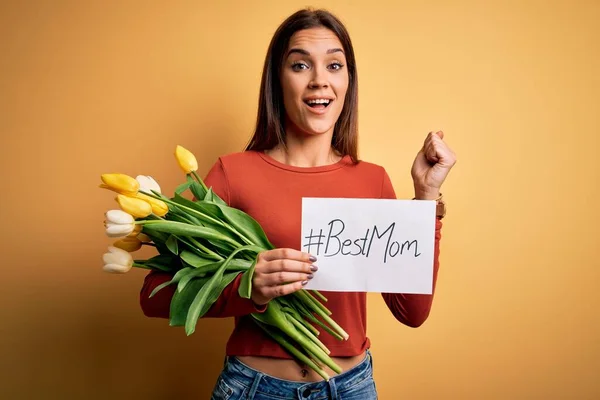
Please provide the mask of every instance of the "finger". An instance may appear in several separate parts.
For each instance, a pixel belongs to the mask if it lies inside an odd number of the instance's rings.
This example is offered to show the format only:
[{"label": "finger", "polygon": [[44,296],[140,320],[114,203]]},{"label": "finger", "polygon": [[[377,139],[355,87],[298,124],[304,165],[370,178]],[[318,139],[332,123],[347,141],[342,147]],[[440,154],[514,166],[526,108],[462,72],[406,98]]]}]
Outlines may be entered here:
[{"label": "finger", "polygon": [[286,248],[280,248],[260,253],[259,257],[266,261],[272,261],[280,259],[285,259],[301,261],[306,262],[312,262],[316,261],[316,257],[304,252],[299,251],[294,249]]},{"label": "finger", "polygon": [[281,271],[276,273],[266,274],[260,278],[260,284],[264,286],[274,286],[287,284],[296,282],[300,281],[300,282],[309,280],[313,278],[312,274],[293,272],[289,272]]},{"label": "finger", "polygon": [[263,273],[271,273],[284,271],[293,272],[299,272],[310,273],[316,271],[317,267],[312,265],[312,264],[300,261],[286,259],[284,260],[281,259],[267,262],[262,270]]},{"label": "finger", "polygon": [[430,163],[436,163],[439,161],[439,157],[438,152],[434,143],[433,142],[428,145],[425,151],[425,155],[427,159]]},{"label": "finger", "polygon": [[437,131],[436,134],[439,138],[443,139],[444,138],[444,134],[443,131]]},{"label": "finger", "polygon": [[264,294],[267,297],[272,298],[284,296],[298,291],[303,288],[308,281],[306,280],[304,281],[299,281],[292,283],[284,285],[272,286],[264,289]]}]

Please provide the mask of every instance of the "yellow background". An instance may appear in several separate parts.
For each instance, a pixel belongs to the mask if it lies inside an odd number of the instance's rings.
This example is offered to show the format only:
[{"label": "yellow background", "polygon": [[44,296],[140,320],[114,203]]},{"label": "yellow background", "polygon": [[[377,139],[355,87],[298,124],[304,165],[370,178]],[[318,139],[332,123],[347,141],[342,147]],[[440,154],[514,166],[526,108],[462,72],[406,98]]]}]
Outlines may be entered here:
[{"label": "yellow background", "polygon": [[[428,130],[442,129],[459,160],[443,188],[449,211],[444,227],[438,291],[429,320],[417,330],[397,324],[378,295],[370,294],[368,333],[373,341],[375,375],[381,399],[600,399],[600,310],[597,218],[599,182],[600,3],[596,1],[398,1],[384,1],[313,2],[337,13],[347,25],[355,45],[359,71],[361,158],[386,166],[400,198],[411,197],[410,164]],[[183,179],[172,156],[176,143],[188,147],[198,156],[202,175],[220,154],[242,150],[254,125],[262,61],[273,31],[286,16],[307,3],[294,1],[152,2],[130,1],[4,1],[0,7],[0,105],[2,216],[2,277],[0,295],[0,397],[17,399],[207,399],[220,368],[231,320],[203,320],[194,336],[142,315],[137,299],[144,272],[137,270],[123,277],[101,273],[101,256],[110,242],[103,234],[103,212],[116,206],[111,193],[97,188],[101,172],[153,175],[168,193]]]}]

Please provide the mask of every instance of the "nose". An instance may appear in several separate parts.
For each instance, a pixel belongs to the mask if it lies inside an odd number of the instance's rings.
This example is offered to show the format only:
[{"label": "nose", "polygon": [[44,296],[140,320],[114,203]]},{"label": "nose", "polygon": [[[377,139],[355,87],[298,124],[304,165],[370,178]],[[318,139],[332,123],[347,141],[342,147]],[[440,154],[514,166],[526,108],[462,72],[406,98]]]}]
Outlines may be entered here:
[{"label": "nose", "polygon": [[313,71],[310,82],[309,81],[309,86],[311,89],[324,88],[328,87],[327,74],[325,70],[325,68],[314,68]]}]

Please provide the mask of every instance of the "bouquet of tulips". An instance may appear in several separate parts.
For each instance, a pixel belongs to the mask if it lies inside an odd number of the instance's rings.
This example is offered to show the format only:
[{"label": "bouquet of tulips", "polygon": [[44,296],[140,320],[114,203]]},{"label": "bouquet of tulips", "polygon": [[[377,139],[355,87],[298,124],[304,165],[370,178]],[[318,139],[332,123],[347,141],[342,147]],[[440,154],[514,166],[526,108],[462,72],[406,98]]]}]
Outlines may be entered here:
[{"label": "bouquet of tulips", "polygon": [[[116,200],[120,207],[105,213],[106,235],[118,239],[104,256],[104,271],[112,273],[126,273],[133,267],[159,270],[172,273],[172,279],[157,287],[150,296],[169,285],[177,285],[170,306],[170,326],[184,326],[187,336],[192,334],[199,319],[206,313],[222,292],[239,274],[243,274],[239,294],[244,298],[251,298],[253,270],[259,253],[273,248],[260,225],[252,217],[240,210],[229,206],[197,176],[198,164],[193,154],[181,146],[176,146],[175,157],[187,180],[176,188],[172,197],[166,197],[153,177],[140,175],[135,178],[119,173],[102,174],[100,187],[117,192]],[[330,352],[318,338],[320,332],[315,325],[340,340],[347,340],[349,335],[330,317],[331,313],[322,303],[328,301],[320,292],[303,290],[271,300],[264,312],[251,314],[253,321],[298,360],[304,363],[328,380],[329,376],[323,369],[323,363],[337,373],[342,371],[329,356]],[[133,259],[132,254],[144,245],[154,246],[159,254],[148,259]],[[189,190],[195,199],[190,200],[182,195]]]}]

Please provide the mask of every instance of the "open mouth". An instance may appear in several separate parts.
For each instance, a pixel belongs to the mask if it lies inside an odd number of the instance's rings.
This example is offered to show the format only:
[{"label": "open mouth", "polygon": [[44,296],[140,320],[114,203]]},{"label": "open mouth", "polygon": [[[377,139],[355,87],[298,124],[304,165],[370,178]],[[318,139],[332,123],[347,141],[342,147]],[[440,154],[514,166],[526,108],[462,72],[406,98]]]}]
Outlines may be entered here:
[{"label": "open mouth", "polygon": [[312,99],[308,100],[303,101],[310,107],[314,109],[324,109],[328,107],[332,102],[334,100],[328,99]]}]

